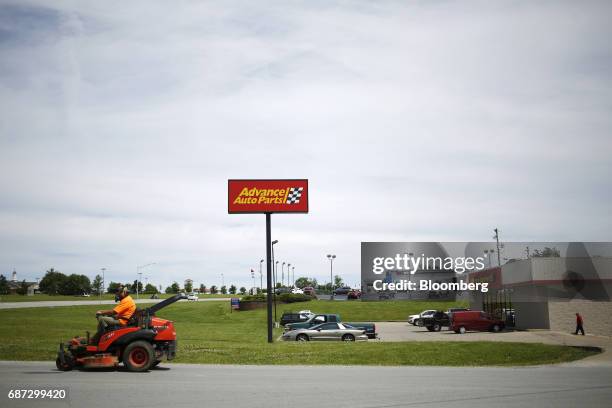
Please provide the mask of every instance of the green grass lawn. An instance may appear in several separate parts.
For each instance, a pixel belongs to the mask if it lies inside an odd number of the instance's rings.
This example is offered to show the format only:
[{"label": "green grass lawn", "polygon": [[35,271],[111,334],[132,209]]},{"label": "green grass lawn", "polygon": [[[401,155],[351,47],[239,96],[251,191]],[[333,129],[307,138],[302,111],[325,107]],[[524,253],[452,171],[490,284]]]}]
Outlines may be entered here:
[{"label": "green grass lawn", "polygon": [[[479,342],[409,342],[387,343],[372,341],[365,343],[308,343],[284,342],[266,343],[265,309],[246,312],[230,311],[229,302],[183,302],[172,305],[158,313],[160,317],[174,320],[178,336],[178,356],[175,362],[222,364],[357,364],[380,365],[519,365],[552,363],[576,360],[591,355],[593,351],[577,348],[536,344]],[[39,308],[0,310],[0,360],[54,360],[59,342],[95,329],[94,314],[98,307],[86,305],[75,307]],[[315,312],[339,312],[345,320],[371,321],[388,319],[397,320],[424,308],[432,308],[432,303],[399,301],[375,302],[342,302],[314,301],[306,303],[279,306],[277,311],[287,310],[310,309]],[[281,329],[275,329],[275,339],[281,334]]]},{"label": "green grass lawn", "polygon": [[[89,297],[56,295],[37,294],[32,296],[20,295],[0,295],[0,302],[21,302],[44,301],[67,301],[65,300],[96,301],[101,299],[106,300],[113,300],[116,295],[110,294],[105,294],[100,297],[96,295],[93,295]],[[236,295],[208,294],[198,296],[201,298],[222,298],[239,297],[242,295]],[[160,299],[164,299],[174,295],[166,294],[158,294]],[[149,294],[142,294],[138,297],[142,299],[149,299],[151,295]],[[132,298],[136,299],[136,294],[132,294]]]}]

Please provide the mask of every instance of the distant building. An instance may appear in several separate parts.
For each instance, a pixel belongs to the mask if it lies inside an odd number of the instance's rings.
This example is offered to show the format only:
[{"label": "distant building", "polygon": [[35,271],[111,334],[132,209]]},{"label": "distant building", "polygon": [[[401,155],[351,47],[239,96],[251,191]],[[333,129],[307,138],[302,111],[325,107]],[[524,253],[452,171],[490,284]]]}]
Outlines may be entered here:
[{"label": "distant building", "polygon": [[489,291],[485,293],[477,292],[472,296],[470,308],[477,310],[484,310],[504,318],[514,316],[511,323],[518,329],[547,329],[572,333],[575,329],[575,313],[579,313],[583,316],[587,333],[612,336],[612,257],[588,257],[534,257],[505,264],[503,266],[470,273],[469,278],[471,282],[488,282]]},{"label": "distant building", "polygon": [[[14,270],[12,273],[11,280],[7,282],[9,289],[8,288],[9,294],[18,294],[18,292],[22,286],[23,281],[17,281],[17,272]],[[39,286],[38,282],[32,282],[26,281],[27,289],[26,295],[31,296],[39,292]]]}]

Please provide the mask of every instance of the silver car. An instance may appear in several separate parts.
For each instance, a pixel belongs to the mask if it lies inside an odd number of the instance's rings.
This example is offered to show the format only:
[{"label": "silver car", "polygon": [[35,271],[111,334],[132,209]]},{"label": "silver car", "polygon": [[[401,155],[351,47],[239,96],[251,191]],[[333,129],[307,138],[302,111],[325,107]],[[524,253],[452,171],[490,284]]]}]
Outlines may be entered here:
[{"label": "silver car", "polygon": [[347,324],[339,323],[324,323],[308,328],[297,329],[287,332],[282,335],[282,340],[289,341],[363,341],[367,341],[367,336],[364,330],[357,329]]}]

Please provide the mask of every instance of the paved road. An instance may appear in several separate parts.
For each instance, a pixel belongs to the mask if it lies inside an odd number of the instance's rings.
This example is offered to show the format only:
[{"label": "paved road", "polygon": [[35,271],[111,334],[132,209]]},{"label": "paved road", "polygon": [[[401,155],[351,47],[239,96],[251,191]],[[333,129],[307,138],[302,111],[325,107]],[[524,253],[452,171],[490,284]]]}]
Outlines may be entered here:
[{"label": "paved road", "polygon": [[[612,399],[612,366],[577,367],[572,365],[517,368],[384,367],[302,366],[298,367],[278,366],[226,366],[174,364],[141,374],[122,371],[86,371],[58,372],[51,363],[35,362],[0,362],[0,407],[77,407],[96,408],[123,407],[172,408],[201,406],[210,407],[293,407],[319,407],[382,408],[419,406],[482,408],[499,407],[599,407],[610,406]],[[37,387],[65,387],[69,388],[69,401],[44,402],[33,400],[25,401],[7,400],[8,390],[13,387]]]},{"label": "paved road", "polygon": [[[68,300],[66,301],[44,301],[22,302],[14,302],[0,303],[0,309],[30,308],[35,307],[47,307],[70,306],[92,305],[107,304],[115,304],[116,302],[112,300]],[[155,303],[165,299],[140,299],[136,300],[136,304]],[[197,301],[230,301],[230,298],[201,298]],[[187,300],[180,300],[180,302],[187,302]]]}]

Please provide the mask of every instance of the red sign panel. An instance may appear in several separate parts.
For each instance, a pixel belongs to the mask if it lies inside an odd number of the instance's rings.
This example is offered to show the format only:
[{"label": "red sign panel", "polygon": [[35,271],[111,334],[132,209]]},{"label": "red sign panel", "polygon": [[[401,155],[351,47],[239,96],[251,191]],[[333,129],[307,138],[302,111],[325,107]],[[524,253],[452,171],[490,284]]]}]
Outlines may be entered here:
[{"label": "red sign panel", "polygon": [[228,213],[308,213],[308,180],[304,179],[284,179],[282,180],[228,180]]}]

